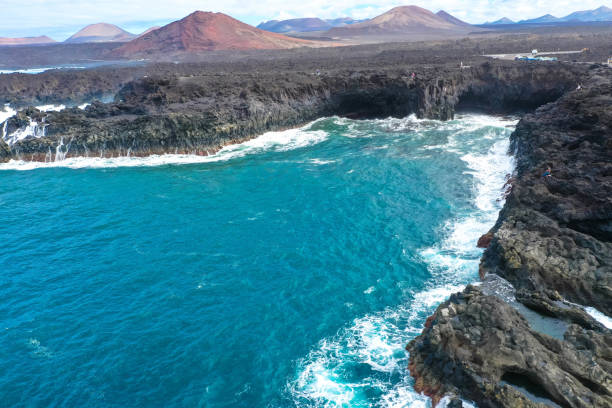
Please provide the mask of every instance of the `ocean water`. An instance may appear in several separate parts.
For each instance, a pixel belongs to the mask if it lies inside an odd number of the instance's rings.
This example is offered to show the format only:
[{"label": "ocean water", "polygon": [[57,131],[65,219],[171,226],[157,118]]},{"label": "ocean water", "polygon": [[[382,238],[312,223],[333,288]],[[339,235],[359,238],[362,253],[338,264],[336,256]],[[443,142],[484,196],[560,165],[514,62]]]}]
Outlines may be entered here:
[{"label": "ocean water", "polygon": [[507,152],[515,119],[466,114],[446,123],[413,118],[358,121],[327,117],[300,129],[269,133],[242,144],[227,147],[212,157],[169,155],[144,158],[80,158],[45,164],[13,161],[0,166],[0,405],[38,407],[429,407],[431,401],[413,391],[404,346],[420,332],[428,315],[448,296],[476,279],[480,254],[475,241],[493,225],[502,203],[503,183],[514,166]]}]

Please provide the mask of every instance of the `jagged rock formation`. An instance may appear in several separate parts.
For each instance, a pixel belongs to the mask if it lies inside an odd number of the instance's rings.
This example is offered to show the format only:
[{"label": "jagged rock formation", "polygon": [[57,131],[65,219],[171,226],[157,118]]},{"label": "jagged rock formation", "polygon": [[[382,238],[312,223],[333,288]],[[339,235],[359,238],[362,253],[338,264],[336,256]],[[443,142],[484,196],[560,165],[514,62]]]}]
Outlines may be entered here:
[{"label": "jagged rock formation", "polygon": [[47,160],[49,151],[54,151],[63,139],[68,157],[82,155],[113,156],[129,154],[182,153],[209,154],[228,144],[247,139],[268,131],[301,125],[322,116],[341,115],[353,117],[368,117],[405,116],[414,112],[420,117],[450,119],[457,108],[483,108],[497,112],[511,112],[553,100],[576,86],[580,73],[586,69],[580,66],[501,63],[486,63],[464,70],[435,67],[419,70],[414,79],[410,70],[394,68],[386,70],[337,71],[327,74],[296,72],[281,74],[204,75],[149,77],[128,82],[117,95],[113,104],[94,103],[85,110],[70,109],[60,112],[50,112],[45,115],[45,136],[25,139],[8,147],[11,154],[2,156],[0,160],[20,157],[29,160]]},{"label": "jagged rock formation", "polygon": [[[594,307],[608,315],[612,314],[612,114],[612,73],[606,69],[593,69],[580,87],[522,119],[512,137],[517,166],[511,192],[495,226],[483,242],[490,241],[482,259],[480,272],[485,281],[481,287],[468,287],[463,293],[455,294],[430,317],[422,335],[409,344],[410,370],[416,381],[416,388],[437,400],[447,393],[461,395],[476,402],[479,407],[535,407],[542,403],[564,407],[612,407],[612,332],[591,318],[579,305]],[[499,275],[508,281],[513,294],[505,302],[489,282]],[[553,177],[541,177],[549,166]]]}]

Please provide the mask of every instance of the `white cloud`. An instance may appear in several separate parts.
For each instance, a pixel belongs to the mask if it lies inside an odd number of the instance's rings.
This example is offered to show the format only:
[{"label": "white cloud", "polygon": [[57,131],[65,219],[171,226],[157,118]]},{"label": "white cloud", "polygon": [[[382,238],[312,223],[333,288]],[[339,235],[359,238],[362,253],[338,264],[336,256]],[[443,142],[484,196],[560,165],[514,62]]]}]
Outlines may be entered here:
[{"label": "white cloud", "polygon": [[480,23],[506,16],[516,20],[536,17],[548,13],[558,16],[563,16],[577,10],[592,9],[602,5],[602,0],[584,0],[578,3],[574,0],[472,0],[468,1],[452,0],[414,0],[407,3],[390,0],[365,0],[360,3],[353,0],[337,0],[333,2],[326,0],[259,0],[255,1],[235,0],[227,0],[222,3],[210,0],[80,0],[28,0],[25,7],[22,0],[2,0],[1,10],[2,20],[0,35],[25,35],[26,30],[30,35],[45,34],[39,30],[45,29],[58,33],[70,32],[67,28],[77,28],[87,24],[103,21],[129,27],[144,28],[148,22],[162,23],[175,20],[184,16],[195,10],[217,11],[226,13],[250,24],[256,24],[262,20],[317,16],[325,18],[348,16],[359,18],[372,17],[398,5],[415,4],[435,12],[443,9],[471,23]]}]

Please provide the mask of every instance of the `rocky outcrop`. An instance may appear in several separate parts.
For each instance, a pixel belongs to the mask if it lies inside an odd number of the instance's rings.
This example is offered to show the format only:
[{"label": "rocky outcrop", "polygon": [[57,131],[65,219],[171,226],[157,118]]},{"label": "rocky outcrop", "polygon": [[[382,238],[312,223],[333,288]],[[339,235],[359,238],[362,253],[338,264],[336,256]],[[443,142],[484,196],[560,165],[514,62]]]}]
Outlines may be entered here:
[{"label": "rocky outcrop", "polygon": [[[408,346],[411,352],[410,371],[416,379],[416,389],[430,395],[435,399],[446,393],[456,393],[476,402],[479,407],[538,407],[540,403],[551,405],[555,403],[563,407],[603,407],[612,405],[612,383],[610,353],[611,335],[605,328],[586,329],[578,325],[570,325],[563,340],[532,329],[528,320],[510,304],[493,295],[488,296],[476,287],[470,286],[463,292],[453,295],[450,300],[442,304],[429,322],[422,336]],[[590,343],[599,344],[599,347],[590,347]]]},{"label": "rocky outcrop", "polygon": [[45,119],[45,137],[29,138],[10,146],[10,153],[0,159],[48,160],[50,152],[62,145],[67,157],[85,155],[108,156],[172,153],[210,154],[225,145],[254,137],[267,131],[299,126],[320,117],[336,115],[363,118],[395,116],[402,117],[415,112],[417,116],[446,120],[453,117],[457,108],[475,108],[498,112],[510,112],[532,106],[534,101],[545,102],[556,99],[569,89],[573,89],[586,68],[581,66],[537,64],[532,65],[499,62],[481,64],[468,69],[437,67],[422,67],[413,77],[411,69],[362,70],[306,73],[293,71],[266,74],[240,73],[229,75],[211,73],[184,75],[179,73],[150,76],[127,82],[116,95],[113,104],[94,103],[85,110],[73,109],[47,113]]},{"label": "rocky outcrop", "polygon": [[[524,116],[511,137],[517,165],[511,191],[497,223],[487,237],[483,237],[487,247],[481,262],[480,273],[484,281],[480,287],[469,286],[464,292],[454,295],[431,316],[422,334],[408,345],[411,373],[416,380],[416,388],[437,400],[446,394],[459,394],[477,403],[479,407],[533,407],[547,405],[566,407],[612,407],[612,332],[591,318],[581,306],[591,306],[611,316],[612,312],[612,108],[612,71],[593,68],[580,87],[567,93],[558,100]],[[491,283],[497,275],[506,280],[510,290],[499,291]],[[553,176],[542,176],[549,167]]]}]

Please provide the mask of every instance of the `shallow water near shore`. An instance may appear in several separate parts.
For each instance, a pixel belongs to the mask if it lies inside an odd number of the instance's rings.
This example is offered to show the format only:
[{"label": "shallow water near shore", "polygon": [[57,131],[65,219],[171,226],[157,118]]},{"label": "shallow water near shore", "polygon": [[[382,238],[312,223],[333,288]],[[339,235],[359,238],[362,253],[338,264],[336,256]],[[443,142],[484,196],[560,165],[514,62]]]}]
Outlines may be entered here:
[{"label": "shallow water near shore", "polygon": [[6,406],[29,405],[35,406],[318,407],[428,407],[429,399],[413,392],[404,345],[419,334],[426,319],[440,302],[476,279],[480,254],[474,242],[494,224],[501,205],[502,186],[513,165],[507,151],[515,119],[465,114],[448,123],[414,118],[356,121],[340,118],[324,118],[300,129],[270,133],[207,157],[166,155],[146,158],[74,159],[49,164],[20,162],[0,163],[0,261],[1,331],[0,386]]}]

